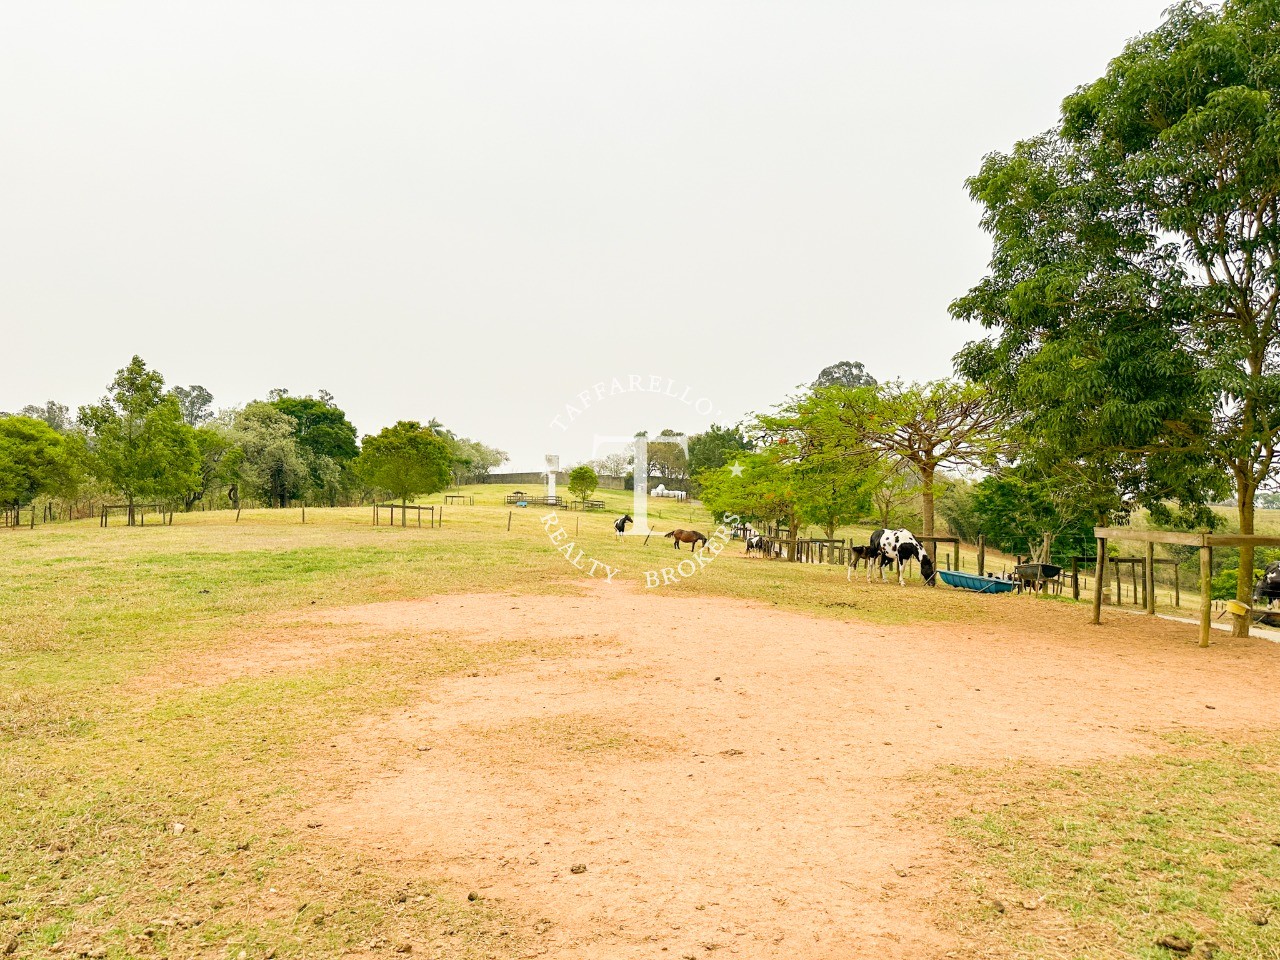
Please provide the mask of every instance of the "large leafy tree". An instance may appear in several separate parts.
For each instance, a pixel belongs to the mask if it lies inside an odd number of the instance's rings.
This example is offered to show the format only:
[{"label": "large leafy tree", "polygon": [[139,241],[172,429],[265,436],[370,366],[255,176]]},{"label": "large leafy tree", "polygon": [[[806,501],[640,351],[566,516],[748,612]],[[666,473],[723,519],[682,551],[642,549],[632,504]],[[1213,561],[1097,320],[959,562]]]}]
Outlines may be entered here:
[{"label": "large leafy tree", "polygon": [[823,369],[811,385],[811,389],[815,390],[832,386],[841,386],[849,388],[854,388],[877,385],[876,379],[866,371],[865,367],[861,362],[853,361],[840,361]]},{"label": "large leafy tree", "polygon": [[634,460],[634,444],[628,444],[623,450],[610,453],[590,461],[590,465],[596,470],[598,475],[614,477],[625,477],[630,473]]},{"label": "large leafy tree", "polygon": [[351,465],[358,454],[357,431],[329,392],[321,390],[318,397],[307,396],[299,397],[289,396],[286,391],[274,390],[269,404],[292,421],[294,434],[311,476],[309,486],[320,493],[331,505],[336,505]]},{"label": "large leafy tree", "polygon": [[200,464],[195,483],[184,495],[184,506],[188,512],[212,490],[218,488],[236,475],[242,453],[237,444],[237,438],[232,426],[221,418],[196,428],[195,433],[196,442],[200,457]]},{"label": "large leafy tree", "polygon": [[939,506],[956,536],[972,541],[981,533],[989,545],[1005,553],[1033,555],[1046,562],[1051,558],[1041,556],[1044,534],[1052,534],[1052,555],[1062,561],[1085,551],[1093,539],[1092,530],[1097,521],[1090,504],[1062,490],[1054,483],[1043,478],[1028,477],[1015,470],[988,476],[973,485],[962,481],[954,485]]},{"label": "large leafy tree", "polygon": [[765,419],[766,425],[797,436],[811,459],[850,461],[849,469],[861,475],[868,455],[876,457],[886,466],[905,463],[919,477],[923,536],[934,536],[935,481],[940,469],[988,466],[1007,448],[1000,414],[990,401],[988,391],[975,384],[946,379],[919,384],[906,384],[896,381],[873,387],[852,388],[835,386],[819,389],[793,403],[779,418]]},{"label": "large leafy tree", "polygon": [[[1158,28],[1132,41],[1101,78],[1066,98],[1057,128],[988,159],[969,185],[996,243],[990,276],[954,305],[953,312],[997,330],[996,337],[967,351],[960,361],[969,373],[1006,389],[1048,447],[1068,460],[1112,461],[1124,496],[1140,501],[1205,499],[1216,491],[1204,464],[1214,464],[1234,487],[1242,533],[1254,533],[1255,496],[1273,475],[1280,438],[1280,285],[1280,100],[1280,5],[1274,0],[1229,0],[1218,8],[1185,1],[1171,8]],[[1253,548],[1241,549],[1240,599],[1248,599]]]},{"label": "large leafy tree", "polygon": [[669,428],[663,428],[655,439],[648,440],[648,465],[649,475],[661,477],[665,480],[680,483],[690,478],[690,468],[689,455],[686,451],[686,447],[677,442],[665,442],[663,438],[673,438],[679,436],[678,432]]},{"label": "large leafy tree", "polygon": [[320,391],[320,397],[280,396],[270,402],[271,406],[288,416],[294,422],[294,431],[300,446],[314,455],[326,456],[341,464],[354,460],[359,453],[356,430],[332,396],[325,391]]},{"label": "large leafy tree", "polygon": [[294,421],[271,404],[259,401],[247,405],[236,415],[231,438],[237,451],[234,460],[236,481],[270,506],[286,507],[291,500],[303,495],[312,484],[312,472],[296,437]]},{"label": "large leafy tree", "polygon": [[817,461],[798,464],[792,472],[793,487],[800,519],[821,527],[827,539],[833,539],[839,527],[867,515],[872,506],[871,497],[879,477],[873,468],[855,469],[851,463]]},{"label": "large leafy tree", "polygon": [[0,418],[0,503],[7,509],[31,504],[37,497],[62,495],[72,483],[77,472],[74,449],[65,437],[42,420],[20,415]]},{"label": "large leafy tree", "polygon": [[870,507],[870,496],[878,476],[870,468],[872,461],[864,459],[860,465],[849,459],[837,460],[806,456],[800,444],[782,436],[760,452],[740,454],[732,465],[719,466],[699,473],[694,479],[702,486],[702,501],[717,515],[733,514],[743,518],[786,525],[794,538],[802,523],[819,525],[828,539],[834,538],[837,528],[864,515]]},{"label": "large leafy tree", "polygon": [[360,476],[371,486],[388,492],[405,506],[410,499],[438,492],[448,486],[451,477],[452,449],[449,442],[432,428],[415,421],[400,421],[374,435],[365,437],[355,467]]},{"label": "large leafy tree", "polygon": [[726,466],[705,471],[696,477],[702,488],[701,500],[716,517],[735,515],[743,519],[784,525],[795,535],[800,523],[800,498],[795,476],[796,460],[794,451],[783,449],[786,445],[776,445],[759,452],[746,455],[732,468]]},{"label": "large leafy tree", "polygon": [[700,473],[730,464],[751,450],[753,445],[743,434],[739,426],[723,427],[713,423],[706,431],[690,436],[688,443],[687,469],[690,476],[696,478]]},{"label": "large leafy tree", "polygon": [[452,468],[454,483],[458,485],[479,480],[509,459],[506,452],[469,438],[460,437],[452,439],[453,459]]},{"label": "large leafy tree", "polygon": [[53,400],[48,400],[45,404],[39,405],[30,404],[23,407],[20,412],[21,416],[41,420],[58,432],[65,433],[71,430],[74,425],[68,406]]},{"label": "large leafy tree", "polygon": [[78,418],[88,433],[92,469],[105,485],[120,492],[126,499],[130,525],[135,521],[134,505],[139,498],[176,501],[197,482],[200,457],[193,429],[184,421],[178,399],[163,389],[164,379],[157,371],[148,369],[142,358],[135,355],[127,366],[119,371],[99,404],[81,407]]},{"label": "large leafy tree", "polygon": [[599,478],[596,472],[590,465],[582,464],[573,468],[568,479],[568,485],[570,492],[580,500],[586,501],[597,488],[599,484]]},{"label": "large leafy tree", "polygon": [[172,392],[177,399],[185,422],[194,427],[198,427],[212,419],[214,415],[212,408],[213,397],[211,392],[202,385],[195,384],[187,387],[178,386],[172,387]]}]

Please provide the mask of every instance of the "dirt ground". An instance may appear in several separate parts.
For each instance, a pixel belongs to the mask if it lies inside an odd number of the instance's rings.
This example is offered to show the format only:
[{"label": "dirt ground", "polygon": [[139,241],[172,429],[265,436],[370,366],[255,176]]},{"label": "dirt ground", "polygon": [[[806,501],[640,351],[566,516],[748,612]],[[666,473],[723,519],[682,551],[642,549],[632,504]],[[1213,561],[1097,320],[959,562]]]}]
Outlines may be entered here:
[{"label": "dirt ground", "polygon": [[1151,750],[1151,730],[1252,728],[1273,720],[1280,646],[1220,637],[1209,651],[1196,648],[1194,629],[1115,614],[1102,628],[1086,626],[1084,610],[1034,601],[997,604],[986,626],[879,626],[818,619],[737,601],[652,595],[614,586],[594,586],[575,597],[472,595],[378,604],[317,613],[317,628],[221,656],[210,668],[223,675],[284,668],[323,653],[325,632],[411,637],[445,631],[484,640],[519,637],[574,651],[434,683],[407,707],[324,743],[314,763],[343,771],[342,789],[317,796],[304,817],[319,835],[400,864],[406,872],[440,874],[527,919],[527,955],[561,957],[702,957],[719,950],[748,957],[937,957],[970,952],[944,919],[957,869],[935,819],[919,814],[928,796],[920,776],[943,765],[991,766],[1010,760],[1080,763]]}]

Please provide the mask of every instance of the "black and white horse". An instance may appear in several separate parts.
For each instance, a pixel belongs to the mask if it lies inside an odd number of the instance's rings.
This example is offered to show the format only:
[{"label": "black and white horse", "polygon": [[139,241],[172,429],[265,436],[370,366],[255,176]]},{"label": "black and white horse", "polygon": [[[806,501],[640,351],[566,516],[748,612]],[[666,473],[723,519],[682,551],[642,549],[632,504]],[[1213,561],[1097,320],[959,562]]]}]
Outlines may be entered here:
[{"label": "black and white horse", "polygon": [[1267,605],[1280,599],[1280,561],[1269,563],[1262,576],[1255,585],[1254,594],[1255,603],[1261,603]]},{"label": "black and white horse", "polygon": [[865,561],[869,566],[871,562],[878,553],[874,547],[868,545],[850,547],[849,557],[847,571],[847,581],[851,579],[852,572],[858,567],[861,562]]},{"label": "black and white horse", "polygon": [[756,533],[747,537],[746,541],[746,555],[749,556],[754,552],[763,555],[765,548],[764,538]]},{"label": "black and white horse", "polygon": [[884,566],[897,567],[899,586],[904,585],[903,570],[906,563],[916,559],[919,563],[922,578],[928,586],[935,586],[935,568],[933,562],[921,544],[910,531],[904,529],[892,530],[879,529],[873,532],[870,543],[873,553],[867,564],[867,582],[871,581],[871,569],[873,562],[879,569],[882,582],[884,581]]},{"label": "black and white horse", "polygon": [[618,540],[624,536],[627,523],[634,523],[633,518],[628,514],[614,522],[614,527]]}]

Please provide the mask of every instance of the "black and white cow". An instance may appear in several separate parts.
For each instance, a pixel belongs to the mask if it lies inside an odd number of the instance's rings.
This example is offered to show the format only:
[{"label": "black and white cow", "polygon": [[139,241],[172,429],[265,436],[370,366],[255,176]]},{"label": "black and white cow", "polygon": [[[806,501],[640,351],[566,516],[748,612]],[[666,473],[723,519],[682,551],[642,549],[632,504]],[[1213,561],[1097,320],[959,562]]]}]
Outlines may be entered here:
[{"label": "black and white cow", "polygon": [[1280,599],[1280,560],[1269,564],[1255,586],[1254,593],[1255,603],[1262,603],[1268,605],[1273,602]]},{"label": "black and white cow", "polygon": [[910,531],[904,529],[892,530],[878,529],[872,533],[870,544],[874,554],[868,559],[867,570],[867,582],[871,581],[871,570],[873,562],[879,569],[881,580],[884,580],[884,566],[897,567],[899,586],[904,585],[903,568],[906,563],[916,559],[919,563],[922,578],[928,586],[935,586],[935,568],[933,562],[923,547]]},{"label": "black and white cow", "polygon": [[754,552],[763,555],[765,547],[764,538],[756,533],[747,537],[746,541],[746,555],[749,556]]},{"label": "black and white cow", "polygon": [[628,514],[615,521],[614,528],[618,539],[621,539],[625,533],[626,524],[634,522],[632,517]]}]

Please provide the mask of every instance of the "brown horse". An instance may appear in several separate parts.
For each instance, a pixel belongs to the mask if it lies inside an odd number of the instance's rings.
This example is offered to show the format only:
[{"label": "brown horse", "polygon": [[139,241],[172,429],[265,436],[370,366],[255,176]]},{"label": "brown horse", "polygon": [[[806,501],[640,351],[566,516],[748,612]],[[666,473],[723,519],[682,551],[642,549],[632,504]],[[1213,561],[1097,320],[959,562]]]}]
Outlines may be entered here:
[{"label": "brown horse", "polygon": [[674,546],[678,551],[680,543],[687,543],[692,544],[691,549],[696,550],[699,543],[705,545],[709,539],[698,531],[677,529],[664,534],[665,537],[674,539]]}]

